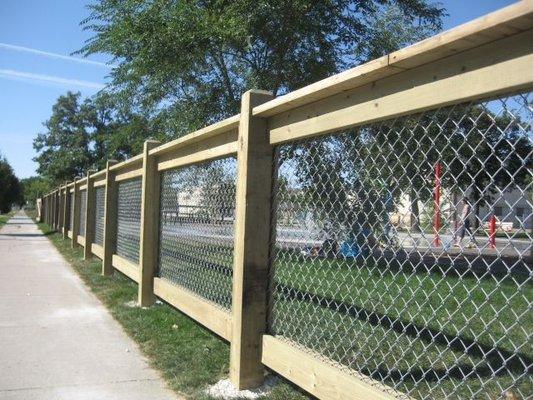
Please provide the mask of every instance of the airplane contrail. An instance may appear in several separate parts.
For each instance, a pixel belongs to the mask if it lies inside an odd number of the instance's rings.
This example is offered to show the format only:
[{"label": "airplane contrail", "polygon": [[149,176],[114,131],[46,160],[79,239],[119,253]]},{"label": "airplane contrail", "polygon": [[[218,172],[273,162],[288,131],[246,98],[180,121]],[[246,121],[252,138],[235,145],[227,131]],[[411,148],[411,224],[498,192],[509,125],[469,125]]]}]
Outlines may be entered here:
[{"label": "airplane contrail", "polygon": [[15,80],[19,80],[20,79],[36,81],[40,82],[57,84],[69,87],[75,86],[96,89],[102,89],[106,86],[104,84],[93,82],[59,77],[47,75],[30,73],[6,69],[0,69],[0,78]]},{"label": "airplane contrail", "polygon": [[106,68],[113,68],[117,65],[102,63],[103,62],[94,61],[77,57],[68,56],[60,54],[49,52],[31,48],[15,45],[0,42],[0,49],[10,50],[38,55],[46,57],[58,59],[90,65]]}]

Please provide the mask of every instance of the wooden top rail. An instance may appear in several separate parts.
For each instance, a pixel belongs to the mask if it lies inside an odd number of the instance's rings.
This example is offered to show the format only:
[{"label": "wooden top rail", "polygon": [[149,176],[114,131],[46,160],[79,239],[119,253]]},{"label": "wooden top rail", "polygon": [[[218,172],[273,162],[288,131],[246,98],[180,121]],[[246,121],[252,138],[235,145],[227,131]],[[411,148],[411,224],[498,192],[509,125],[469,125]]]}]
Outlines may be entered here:
[{"label": "wooden top rail", "polygon": [[83,177],[85,178],[80,178],[74,182],[75,185],[79,187],[86,184],[87,182],[87,177]]},{"label": "wooden top rail", "polygon": [[109,168],[109,170],[114,171],[122,169],[124,169],[127,167],[131,167],[136,164],[142,165],[143,155],[142,153],[137,155],[119,163],[115,164]]},{"label": "wooden top rail", "polygon": [[239,114],[195,131],[182,137],[152,149],[149,153],[151,155],[162,155],[175,150],[185,147],[228,132],[238,128],[239,122]]},{"label": "wooden top rail", "polygon": [[473,101],[530,90],[533,86],[533,28],[525,31],[410,69],[405,69],[400,72],[306,105],[273,116],[268,119],[270,143],[274,145],[336,132],[368,124],[414,114],[455,104]]},{"label": "wooden top rail", "polygon": [[523,0],[519,2],[437,35],[382,57],[317,82],[255,107],[253,111],[253,116],[269,117],[367,84],[376,80],[444,58],[533,28],[533,0]]},{"label": "wooden top rail", "polygon": [[103,169],[92,174],[91,173],[91,178],[97,179],[101,179],[105,178],[106,173],[106,169],[105,168]]}]

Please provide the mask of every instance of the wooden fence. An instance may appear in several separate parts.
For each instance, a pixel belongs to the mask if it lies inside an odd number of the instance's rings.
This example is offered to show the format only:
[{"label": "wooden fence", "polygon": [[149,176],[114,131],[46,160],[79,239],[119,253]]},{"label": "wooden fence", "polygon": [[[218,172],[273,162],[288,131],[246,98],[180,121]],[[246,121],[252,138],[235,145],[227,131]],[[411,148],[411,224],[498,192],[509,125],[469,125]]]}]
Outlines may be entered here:
[{"label": "wooden fence", "polygon": [[[530,90],[533,86],[533,1],[522,1],[513,5],[431,38],[277,98],[264,91],[252,90],[242,94],[241,113],[165,144],[147,140],[142,154],[123,162],[108,161],[106,169],[97,172],[89,171],[87,176],[62,185],[39,200],[42,219],[72,240],[72,246],[84,246],[86,259],[94,255],[102,260],[102,275],[110,275],[116,269],[138,283],[138,301],[141,306],[150,306],[159,297],[231,343],[230,379],[239,389],[255,387],[263,382],[265,365],[320,399],[388,399],[408,396],[389,388],[386,382],[346,368],[280,338],[268,330],[268,288],[271,247],[274,150],[276,146],[303,139],[322,136],[333,132],[474,100],[481,100]],[[158,267],[161,174],[165,171],[227,157],[237,157],[236,203],[235,208],[231,309],[227,310],[155,274]],[[140,238],[138,263],[117,254],[117,207],[118,185],[135,179],[141,179]],[[96,189],[105,188],[103,243],[95,243]]]}]

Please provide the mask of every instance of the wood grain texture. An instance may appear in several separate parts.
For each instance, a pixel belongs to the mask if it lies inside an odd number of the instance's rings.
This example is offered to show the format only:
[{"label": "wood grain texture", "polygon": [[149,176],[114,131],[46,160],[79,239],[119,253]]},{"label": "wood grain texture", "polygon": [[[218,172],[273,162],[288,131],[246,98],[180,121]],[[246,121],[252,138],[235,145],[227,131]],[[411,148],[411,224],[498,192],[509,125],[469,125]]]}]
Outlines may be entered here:
[{"label": "wood grain texture", "polygon": [[272,145],[324,134],[377,121],[419,112],[447,105],[530,88],[533,84],[533,56],[532,51],[533,29],[509,38],[503,39],[451,57],[413,69],[333,97],[269,118],[270,140]]},{"label": "wood grain texture", "polygon": [[232,328],[231,314],[218,306],[195,295],[191,292],[185,289],[160,278],[154,278],[154,294],[178,309],[226,340],[230,341],[232,336],[231,334]]},{"label": "wood grain texture", "polygon": [[[322,360],[320,355],[307,350],[303,350],[280,339],[269,335],[264,335],[262,341],[262,360],[263,364],[296,384],[314,396],[322,400],[393,400],[398,398],[393,390],[374,380],[361,374],[354,373],[349,374],[339,365],[332,361],[328,363]],[[401,399],[409,399],[403,393]]]},{"label": "wood grain texture", "polygon": [[149,155],[149,151],[159,145],[159,141],[148,140],[144,142],[143,153],[142,183],[141,204],[140,243],[139,261],[140,267],[140,276],[138,296],[138,304],[144,307],[152,305],[155,300],[153,285],[154,273],[157,267],[158,256],[159,220],[160,176],[157,170],[157,163],[156,156]]},{"label": "wood grain texture", "polygon": [[140,280],[140,269],[138,265],[116,254],[112,254],[112,266],[119,271],[134,281],[138,283]]},{"label": "wood grain texture", "polygon": [[267,290],[269,255],[270,221],[270,207],[272,176],[272,158],[273,150],[268,141],[266,120],[252,115],[253,107],[272,98],[271,93],[262,91],[248,91],[243,95],[241,106],[237,159],[237,184],[236,195],[234,261],[232,303],[232,335],[230,355],[230,379],[237,388],[242,389],[256,387],[263,382],[264,374],[261,358],[261,337],[266,328]]},{"label": "wood grain texture", "polygon": [[104,209],[104,234],[103,243],[104,253],[102,261],[102,275],[107,276],[113,274],[112,256],[116,250],[118,200],[117,185],[114,179],[115,174],[110,168],[117,162],[114,160],[109,160],[106,165],[106,185]]}]

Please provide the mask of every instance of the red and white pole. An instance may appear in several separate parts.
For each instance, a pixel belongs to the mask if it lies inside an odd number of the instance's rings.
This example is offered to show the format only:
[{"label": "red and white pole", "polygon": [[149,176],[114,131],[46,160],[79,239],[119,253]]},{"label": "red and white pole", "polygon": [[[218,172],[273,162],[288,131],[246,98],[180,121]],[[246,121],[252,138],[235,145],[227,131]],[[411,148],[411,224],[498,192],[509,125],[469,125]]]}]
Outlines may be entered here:
[{"label": "red and white pole", "polygon": [[495,247],[496,249],[496,218],[494,214],[492,214],[489,221],[489,240],[490,248],[494,249]]},{"label": "red and white pole", "polygon": [[434,223],[434,237],[433,246],[440,246],[441,243],[439,234],[441,226],[440,198],[442,166],[438,161],[435,166],[435,183],[434,204],[435,208]]}]

